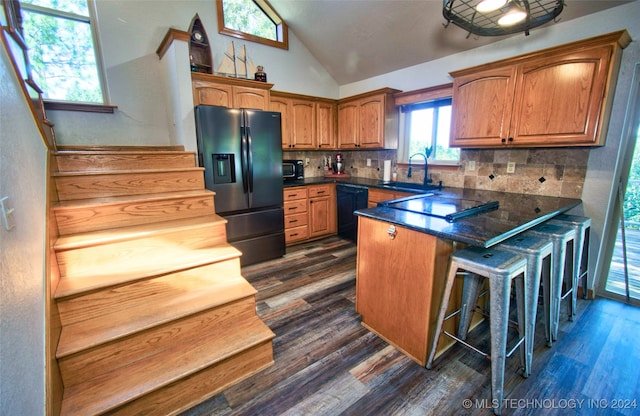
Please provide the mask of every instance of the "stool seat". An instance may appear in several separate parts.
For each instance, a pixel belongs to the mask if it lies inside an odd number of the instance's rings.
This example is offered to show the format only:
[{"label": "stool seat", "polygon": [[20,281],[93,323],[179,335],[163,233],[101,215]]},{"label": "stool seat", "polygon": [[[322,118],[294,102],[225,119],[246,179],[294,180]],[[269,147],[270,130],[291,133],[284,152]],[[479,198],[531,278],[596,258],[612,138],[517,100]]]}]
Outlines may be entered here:
[{"label": "stool seat", "polygon": [[[468,247],[451,254],[445,286],[436,323],[434,338],[426,368],[432,367],[439,338],[442,333],[491,359],[491,381],[492,399],[494,403],[503,403],[503,396],[505,359],[519,346],[522,366],[526,366],[523,344],[526,343],[526,328],[524,288],[528,283],[526,259],[520,255],[494,248]],[[489,278],[490,302],[490,335],[491,339],[490,354],[481,351],[465,341],[483,280]],[[516,295],[519,341],[508,354],[506,349],[511,285],[514,280],[516,284]],[[462,274],[464,281],[461,308],[447,317],[446,313],[454,282],[457,274]],[[444,321],[456,315],[460,312],[460,322],[458,328],[458,337],[442,330]],[[497,415],[501,415],[501,406],[496,406],[493,410]],[[464,273],[457,273],[462,269]]]},{"label": "stool seat", "polygon": [[572,318],[575,317],[577,302],[577,289],[582,282],[583,296],[584,299],[588,299],[588,270],[590,234],[591,224],[591,218],[581,216],[561,214],[546,222],[550,224],[569,226],[573,227],[576,232],[575,242],[574,271],[574,278],[572,288],[573,289],[571,307],[572,307],[571,314]]},{"label": "stool seat", "polygon": [[562,298],[562,284],[565,278],[572,279],[573,271],[573,262],[575,239],[576,232],[572,227],[546,223],[544,223],[531,229],[523,234],[549,239],[553,244],[553,250],[552,273],[548,283],[543,280],[543,294],[545,305],[545,329],[548,346],[551,346],[553,342],[557,340],[560,311],[560,306]]},{"label": "stool seat", "polygon": [[[527,259],[527,270],[528,282],[524,289],[525,303],[525,318],[526,326],[525,331],[526,335],[525,348],[526,353],[524,370],[527,376],[530,375],[532,363],[535,335],[535,331],[537,311],[537,302],[541,278],[548,286],[552,274],[553,244],[550,240],[530,235],[521,234],[504,241],[499,245],[500,249],[522,255]],[[549,310],[550,304],[545,304],[545,311]],[[549,316],[549,312],[545,312],[545,316]]]}]

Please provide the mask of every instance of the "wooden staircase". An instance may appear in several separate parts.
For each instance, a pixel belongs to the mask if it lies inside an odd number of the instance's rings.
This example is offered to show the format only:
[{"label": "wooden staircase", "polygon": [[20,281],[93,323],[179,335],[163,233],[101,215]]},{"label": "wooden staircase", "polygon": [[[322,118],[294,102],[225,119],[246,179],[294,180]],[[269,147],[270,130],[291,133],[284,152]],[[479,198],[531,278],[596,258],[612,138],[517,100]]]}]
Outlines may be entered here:
[{"label": "wooden staircase", "polygon": [[178,148],[97,148],[58,150],[55,154],[59,171],[53,174],[60,202],[53,208],[60,235],[54,247],[60,271],[60,281],[54,293],[62,327],[56,354],[64,386],[61,415],[123,414],[166,415],[179,413],[273,363],[272,332],[256,315],[255,290],[241,275],[240,252],[227,243],[224,219],[215,214],[213,192],[205,190],[202,168],[195,167],[195,155]]}]

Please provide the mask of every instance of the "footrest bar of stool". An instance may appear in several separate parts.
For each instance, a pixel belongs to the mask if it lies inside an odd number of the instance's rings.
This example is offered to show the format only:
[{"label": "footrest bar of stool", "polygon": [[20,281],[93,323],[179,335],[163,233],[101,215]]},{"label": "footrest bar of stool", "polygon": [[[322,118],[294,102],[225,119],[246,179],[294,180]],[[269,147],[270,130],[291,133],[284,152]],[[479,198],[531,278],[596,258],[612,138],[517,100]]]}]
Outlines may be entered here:
[{"label": "footrest bar of stool", "polygon": [[452,334],[447,331],[444,330],[441,332],[458,342],[478,353],[484,357],[490,359],[490,354],[488,354],[480,350],[472,345]]},{"label": "footrest bar of stool", "polygon": [[461,312],[461,309],[458,309],[452,312],[452,313],[448,315],[444,318],[443,322],[455,316]]},{"label": "footrest bar of stool", "polygon": [[519,340],[515,345],[506,355],[506,357],[510,357],[515,351],[525,340],[525,338],[523,337],[519,339]]}]

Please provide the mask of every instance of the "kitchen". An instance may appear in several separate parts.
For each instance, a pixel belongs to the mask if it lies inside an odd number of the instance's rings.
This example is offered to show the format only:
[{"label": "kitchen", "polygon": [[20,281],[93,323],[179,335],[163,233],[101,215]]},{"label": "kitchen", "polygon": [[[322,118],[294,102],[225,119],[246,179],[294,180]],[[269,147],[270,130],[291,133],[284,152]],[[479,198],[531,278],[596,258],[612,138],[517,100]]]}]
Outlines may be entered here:
[{"label": "kitchen", "polygon": [[[66,144],[162,144],[174,142],[175,132],[194,119],[192,113],[170,117],[170,126],[166,122],[166,107],[162,89],[153,87],[165,84],[159,74],[147,68],[159,68],[155,49],[168,27],[175,26],[184,30],[196,11],[203,17],[210,36],[216,36],[214,11],[202,11],[201,3],[195,2],[193,8],[178,9],[167,4],[150,11],[144,2],[123,5],[113,1],[98,5],[105,29],[112,27],[110,36],[104,36],[104,54],[109,57],[107,69],[112,90],[112,100],[118,104],[120,111],[113,115],[71,114],[53,111],[51,116],[56,124],[59,141]],[[407,91],[450,82],[446,75],[448,71],[515,55],[526,51],[535,50],[625,28],[630,30],[632,39],[639,38],[634,27],[638,4],[632,4],[614,9],[579,23],[570,20],[544,30],[549,36],[532,40],[531,44],[523,45],[521,38],[502,41],[501,45],[426,65],[419,68],[409,68],[403,73],[388,75],[382,79],[375,78],[337,87],[325,73],[308,70],[319,66],[297,39],[293,38],[290,53],[250,45],[249,49],[255,60],[264,63],[270,79],[281,89],[316,96],[345,97],[388,86]],[[606,146],[590,152],[596,156],[580,154],[573,163],[586,170],[582,196],[586,210],[593,211],[594,229],[603,229],[605,215],[606,196],[602,189],[610,189],[613,175],[613,164],[622,127],[628,89],[620,86],[629,86],[633,63],[637,61],[637,44],[633,43],[625,52],[615,100],[612,120]],[[344,152],[346,159],[360,170],[367,171],[366,159],[379,162],[394,158],[386,151],[370,151],[361,156],[359,152]],[[506,164],[504,152],[474,151],[462,158],[473,158],[476,164]],[[539,160],[540,155],[554,157],[552,152],[521,150],[516,157],[524,162]],[[482,168],[473,173],[465,171],[465,175],[480,181],[486,181]],[[293,158],[320,160],[324,154],[309,152],[309,156],[296,154]],[[220,48],[224,50],[229,40],[220,36]],[[424,73],[434,74],[426,84]],[[374,163],[371,169],[373,175],[379,174]],[[120,47],[129,44],[131,49]]]}]

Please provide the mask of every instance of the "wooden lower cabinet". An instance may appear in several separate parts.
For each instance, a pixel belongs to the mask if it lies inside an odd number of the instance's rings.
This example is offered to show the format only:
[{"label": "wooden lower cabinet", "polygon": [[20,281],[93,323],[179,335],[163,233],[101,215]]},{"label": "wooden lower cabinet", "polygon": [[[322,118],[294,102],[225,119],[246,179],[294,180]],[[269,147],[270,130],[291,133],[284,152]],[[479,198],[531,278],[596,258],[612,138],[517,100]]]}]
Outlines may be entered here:
[{"label": "wooden lower cabinet", "polygon": [[285,188],[283,192],[284,196],[285,224],[285,241],[287,245],[296,243],[337,233],[337,212],[335,184],[328,184],[312,185],[297,187]]},{"label": "wooden lower cabinet", "polygon": [[401,198],[412,195],[414,194],[403,192],[374,188],[368,188],[368,208],[376,207],[379,202],[382,202]]},{"label": "wooden lower cabinet", "polygon": [[[362,315],[362,324],[410,357],[421,365],[425,366],[434,336],[434,327],[444,286],[446,272],[450,255],[457,248],[456,243],[385,222],[360,216],[358,228],[356,296],[356,311]],[[439,351],[446,349],[451,343],[448,337],[440,337]],[[445,329],[455,332],[456,318],[446,322]],[[459,287],[454,287],[452,299],[459,298]],[[451,308],[455,309],[455,301]]]}]

